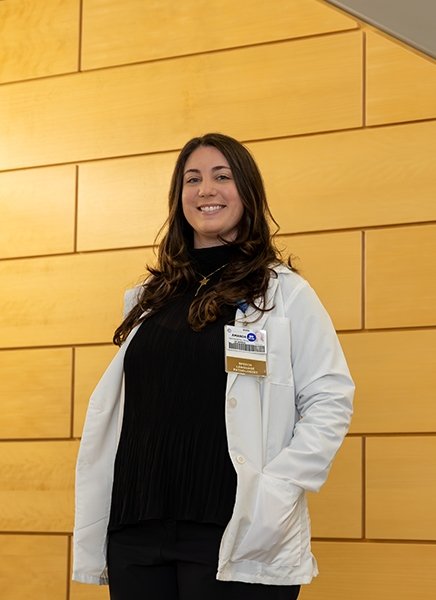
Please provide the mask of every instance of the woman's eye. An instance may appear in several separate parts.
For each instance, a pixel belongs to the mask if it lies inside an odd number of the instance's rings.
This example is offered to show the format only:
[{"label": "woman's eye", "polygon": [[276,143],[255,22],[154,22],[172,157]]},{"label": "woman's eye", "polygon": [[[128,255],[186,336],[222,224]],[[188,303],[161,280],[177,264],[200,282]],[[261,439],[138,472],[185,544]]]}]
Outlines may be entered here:
[{"label": "woman's eye", "polygon": [[186,179],[185,183],[189,183],[188,184],[192,183],[196,183],[200,180],[199,179],[198,177],[191,177],[187,179]]},{"label": "woman's eye", "polygon": [[224,174],[221,174],[217,176],[217,179],[220,180],[229,180],[230,178],[230,177]]}]

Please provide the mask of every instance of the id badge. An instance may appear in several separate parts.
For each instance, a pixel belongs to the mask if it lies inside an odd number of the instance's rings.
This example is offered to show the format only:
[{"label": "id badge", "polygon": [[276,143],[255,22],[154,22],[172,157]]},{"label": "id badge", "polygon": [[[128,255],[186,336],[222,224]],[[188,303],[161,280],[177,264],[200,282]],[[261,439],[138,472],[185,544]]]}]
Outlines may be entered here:
[{"label": "id badge", "polygon": [[259,330],[242,327],[225,325],[225,369],[228,373],[232,372],[242,374],[259,376],[263,377],[267,375],[267,335],[265,330]]}]

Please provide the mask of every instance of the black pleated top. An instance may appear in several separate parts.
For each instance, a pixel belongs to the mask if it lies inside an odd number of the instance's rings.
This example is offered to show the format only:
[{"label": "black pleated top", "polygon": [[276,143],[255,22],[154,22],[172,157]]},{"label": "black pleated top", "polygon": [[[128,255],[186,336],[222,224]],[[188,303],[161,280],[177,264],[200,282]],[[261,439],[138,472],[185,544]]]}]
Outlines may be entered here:
[{"label": "black pleated top", "polygon": [[[224,369],[224,324],[233,323],[236,307],[222,306],[222,316],[199,332],[192,331],[187,322],[188,309],[198,288],[198,283],[174,297],[161,309],[143,322],[127,348],[124,360],[125,382],[125,405],[121,435],[115,463],[109,530],[151,519],[167,518],[225,525],[231,517],[236,491],[236,475],[228,453],[225,423],[225,394],[227,375]],[[232,259],[235,250],[225,245],[212,248],[192,250],[192,258],[197,272],[206,275]],[[221,276],[223,269],[211,277],[208,288]]]}]

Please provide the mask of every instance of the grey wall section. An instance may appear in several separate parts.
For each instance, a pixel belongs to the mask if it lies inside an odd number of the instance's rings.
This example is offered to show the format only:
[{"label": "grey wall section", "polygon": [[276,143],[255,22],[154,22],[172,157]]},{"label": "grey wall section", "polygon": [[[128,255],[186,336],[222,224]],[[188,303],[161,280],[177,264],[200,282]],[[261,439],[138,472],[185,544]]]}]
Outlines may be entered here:
[{"label": "grey wall section", "polygon": [[371,24],[432,57],[436,59],[436,0],[347,0],[343,1],[333,0],[325,0],[328,2]]}]

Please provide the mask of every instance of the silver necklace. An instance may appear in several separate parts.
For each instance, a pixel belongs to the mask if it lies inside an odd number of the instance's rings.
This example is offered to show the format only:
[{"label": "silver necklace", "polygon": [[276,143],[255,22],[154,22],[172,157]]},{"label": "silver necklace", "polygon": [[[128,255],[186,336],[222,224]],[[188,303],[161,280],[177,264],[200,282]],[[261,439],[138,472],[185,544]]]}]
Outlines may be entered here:
[{"label": "silver necklace", "polygon": [[221,266],[217,269],[210,273],[206,275],[199,273],[200,274],[202,278],[199,282],[199,285],[195,293],[194,297],[196,297],[201,289],[203,287],[208,284],[208,283],[213,275],[226,267],[229,263],[225,263],[225,264]]}]

